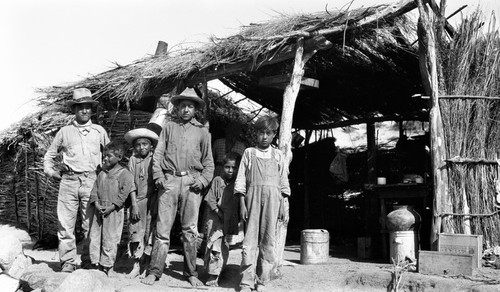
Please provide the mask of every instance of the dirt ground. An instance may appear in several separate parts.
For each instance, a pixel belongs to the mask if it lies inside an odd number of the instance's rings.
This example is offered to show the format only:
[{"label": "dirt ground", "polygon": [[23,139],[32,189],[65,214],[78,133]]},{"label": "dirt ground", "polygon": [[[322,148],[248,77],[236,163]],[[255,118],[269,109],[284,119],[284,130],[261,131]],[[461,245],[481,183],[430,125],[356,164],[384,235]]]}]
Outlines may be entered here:
[{"label": "dirt ground", "polygon": [[[285,264],[282,268],[283,277],[272,281],[267,287],[269,291],[391,291],[393,265],[389,264],[357,260],[353,248],[346,247],[340,248],[331,247],[330,256],[327,263],[316,265],[300,265],[300,245],[287,245],[284,256]],[[163,277],[152,286],[141,284],[139,278],[128,279],[124,276],[131,268],[133,262],[125,256],[120,257],[115,266],[116,273],[110,278],[117,291],[125,292],[138,291],[193,291],[237,291],[239,280],[239,266],[241,259],[241,248],[231,248],[227,269],[223,273],[219,282],[220,287],[206,287],[192,288],[182,275],[183,259],[179,248],[174,248],[168,257],[169,267],[165,269]],[[398,291],[500,291],[500,271],[489,268],[483,268],[473,277],[451,277],[429,276],[409,272],[404,274]],[[46,263],[55,271],[59,271],[58,255],[57,250],[44,250],[40,251],[25,249],[25,253],[33,258],[36,263]],[[203,271],[203,261],[198,257],[198,269],[200,273],[200,278],[204,283],[207,279]]]}]

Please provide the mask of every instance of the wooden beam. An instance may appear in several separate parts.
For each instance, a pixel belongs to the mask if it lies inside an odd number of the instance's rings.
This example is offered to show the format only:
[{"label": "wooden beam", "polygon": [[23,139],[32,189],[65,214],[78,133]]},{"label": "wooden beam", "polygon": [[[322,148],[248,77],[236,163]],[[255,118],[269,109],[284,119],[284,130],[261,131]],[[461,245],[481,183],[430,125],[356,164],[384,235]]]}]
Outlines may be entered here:
[{"label": "wooden beam", "polygon": [[298,125],[295,126],[295,128],[304,129],[320,130],[327,129],[331,129],[367,123],[373,122],[396,121],[427,121],[429,120],[427,116],[410,116],[388,115],[390,116],[373,117],[369,117],[356,119],[352,119],[327,123],[319,125],[312,125],[309,127]]},{"label": "wooden beam", "polygon": [[417,0],[419,13],[418,27],[419,49],[419,60],[421,76],[426,92],[431,98],[430,124],[431,144],[431,153],[434,191],[433,206],[433,216],[431,232],[431,248],[436,251],[438,235],[441,231],[448,232],[452,231],[448,218],[441,219],[440,213],[448,213],[451,209],[451,203],[449,199],[447,184],[448,180],[448,175],[446,166],[443,162],[446,158],[446,152],[444,134],[441,115],[439,105],[439,87],[437,69],[436,44],[436,36],[434,30],[434,18],[433,14],[426,5],[424,0]]},{"label": "wooden beam", "polygon": [[[278,63],[294,58],[297,48],[297,44],[293,44],[285,47],[272,54],[270,53],[271,57],[267,56],[260,56],[255,62],[254,60],[232,64],[221,64],[205,69],[199,71],[186,79],[188,86],[199,83],[203,81],[208,81],[247,71],[255,71],[261,67]],[[316,36],[304,41],[303,49],[306,51],[314,51],[327,49],[331,47],[332,43],[327,40],[324,36]]]},{"label": "wooden beam", "polygon": [[406,0],[395,4],[386,6],[385,8],[359,21],[344,25],[324,29],[309,31],[295,31],[280,35],[276,35],[262,38],[256,37],[244,37],[240,36],[241,39],[251,41],[264,41],[281,40],[287,38],[295,38],[302,37],[307,38],[313,36],[317,36],[337,34],[343,34],[348,30],[361,28],[365,26],[378,25],[381,19],[386,20],[393,19],[406,13],[416,8],[417,6],[414,0]]},{"label": "wooden beam", "polygon": [[[306,49],[305,46],[305,42],[303,38],[297,39],[296,49],[293,70],[290,82],[284,91],[283,100],[283,106],[282,110],[279,137],[279,149],[284,153],[286,162],[288,167],[292,159],[291,144],[292,137],[291,128],[292,130],[293,115],[296,101],[300,88],[300,84],[304,74],[305,63],[317,52],[318,48]],[[277,234],[275,246],[276,261],[276,265],[274,268],[277,272],[282,263],[284,249],[286,241],[287,228],[289,219],[289,205],[288,198],[284,198],[283,202],[285,206],[285,220],[278,222],[277,230]]]}]

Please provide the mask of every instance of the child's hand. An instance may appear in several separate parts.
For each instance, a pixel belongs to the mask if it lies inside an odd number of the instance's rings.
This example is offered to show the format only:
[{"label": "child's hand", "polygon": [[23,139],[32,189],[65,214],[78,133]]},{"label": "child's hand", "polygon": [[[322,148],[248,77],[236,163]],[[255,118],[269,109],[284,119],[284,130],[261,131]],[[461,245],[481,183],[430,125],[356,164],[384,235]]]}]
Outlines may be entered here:
[{"label": "child's hand", "polygon": [[102,215],[103,217],[107,217],[109,214],[115,210],[115,206],[113,203],[112,205],[104,209],[103,210]]},{"label": "child's hand", "polygon": [[222,220],[223,220],[223,211],[221,209],[217,208],[215,211],[218,217]]},{"label": "child's hand", "polygon": [[134,221],[139,221],[140,219],[139,211],[137,205],[134,205],[134,203],[131,207],[131,219]]},{"label": "child's hand", "polygon": [[248,211],[246,205],[243,203],[241,203],[240,206],[240,217],[243,221],[247,222],[248,216]]},{"label": "child's hand", "polygon": [[161,177],[157,179],[156,178],[155,184],[157,188],[162,189],[166,189],[167,183],[167,179],[165,177]]},{"label": "child's hand", "polygon": [[278,220],[283,221],[285,220],[285,212],[284,203],[284,199],[283,197],[280,201],[280,204],[278,216]]}]

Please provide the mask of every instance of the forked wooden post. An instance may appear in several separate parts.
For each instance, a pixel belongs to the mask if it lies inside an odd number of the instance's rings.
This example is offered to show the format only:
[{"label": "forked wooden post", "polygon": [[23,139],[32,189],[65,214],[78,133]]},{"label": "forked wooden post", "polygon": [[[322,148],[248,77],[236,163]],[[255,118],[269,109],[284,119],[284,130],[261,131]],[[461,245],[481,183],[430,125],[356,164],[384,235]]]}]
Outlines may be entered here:
[{"label": "forked wooden post", "polygon": [[418,28],[420,69],[422,81],[427,94],[431,97],[430,125],[431,143],[431,153],[433,176],[434,191],[433,206],[433,215],[431,233],[430,237],[432,249],[436,250],[438,234],[443,231],[448,232],[453,231],[448,218],[441,219],[441,214],[446,213],[451,213],[451,205],[447,187],[448,183],[448,175],[445,162],[446,158],[445,143],[441,114],[439,104],[439,89],[436,50],[436,36],[434,30],[434,16],[424,0],[417,0],[418,4],[419,15]]},{"label": "forked wooden post", "polygon": [[[325,49],[331,47],[332,44],[324,38],[322,43],[317,47],[310,50],[311,51],[304,52],[304,38],[300,37],[297,41],[297,47],[295,55],[293,70],[290,82],[286,87],[284,92],[279,137],[279,148],[285,155],[288,167],[292,159],[291,145],[292,135],[291,131],[292,127],[294,109],[296,100],[299,92],[302,78],[304,74],[304,67],[308,60],[320,49]],[[278,222],[277,231],[277,236],[275,246],[275,250],[277,269],[282,263],[284,250],[286,239],[287,229],[289,218],[289,202],[287,198],[284,199],[285,209],[285,220]]]}]

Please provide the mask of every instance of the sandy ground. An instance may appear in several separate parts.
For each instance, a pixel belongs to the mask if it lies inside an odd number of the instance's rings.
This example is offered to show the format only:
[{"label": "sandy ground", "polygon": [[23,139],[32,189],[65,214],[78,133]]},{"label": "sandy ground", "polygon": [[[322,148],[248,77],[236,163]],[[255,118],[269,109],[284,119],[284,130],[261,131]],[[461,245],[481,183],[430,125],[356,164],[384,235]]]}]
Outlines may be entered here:
[{"label": "sandy ground", "polygon": [[[392,264],[362,261],[355,258],[353,248],[332,248],[327,263],[316,265],[300,265],[300,245],[287,245],[284,255],[285,263],[282,269],[283,277],[272,281],[267,287],[267,291],[389,291],[392,280]],[[237,291],[239,280],[239,266],[241,259],[241,249],[237,248],[231,249],[227,268],[219,280],[220,287],[200,287],[196,289],[190,286],[182,275],[183,259],[179,248],[174,248],[168,255],[169,267],[165,269],[163,277],[152,286],[143,285],[138,278],[129,279],[124,276],[131,268],[133,262],[124,255],[116,262],[115,269],[116,273],[110,278],[117,291],[169,291]],[[399,291],[500,291],[500,271],[489,268],[484,269],[472,278],[428,276],[415,273],[405,273]],[[25,253],[35,259],[35,263],[46,263],[55,271],[59,271],[58,254],[56,250],[48,250],[38,251],[26,249]],[[203,272],[203,261],[198,257],[198,271],[200,271],[200,278],[204,283],[207,277]]]}]

